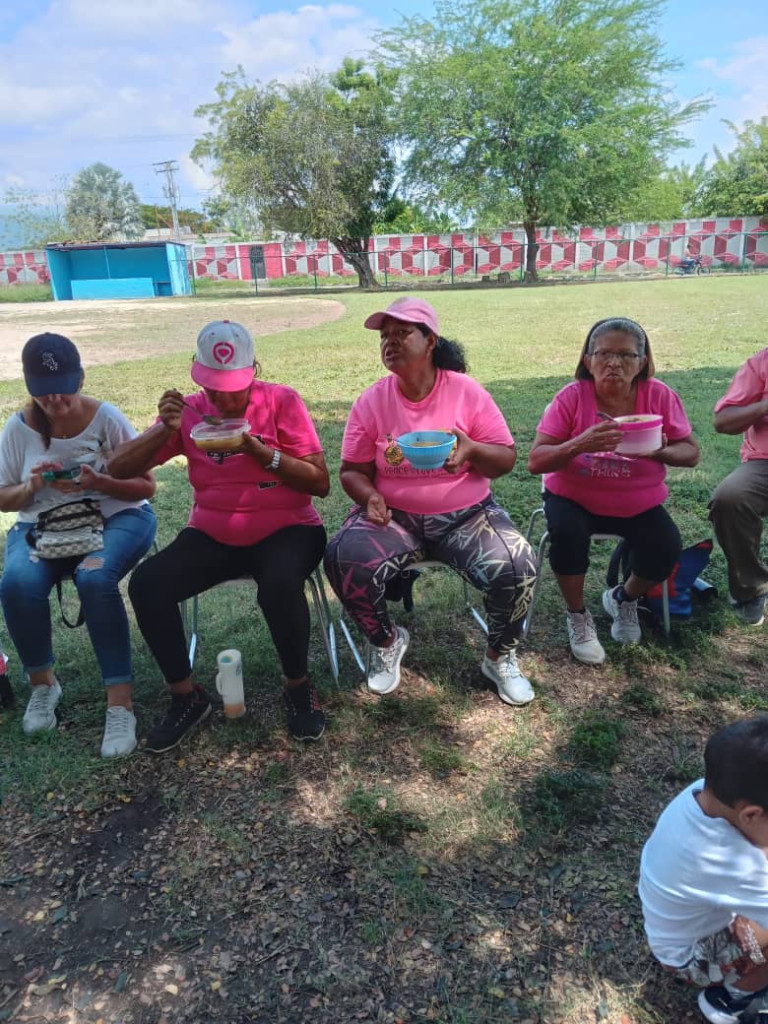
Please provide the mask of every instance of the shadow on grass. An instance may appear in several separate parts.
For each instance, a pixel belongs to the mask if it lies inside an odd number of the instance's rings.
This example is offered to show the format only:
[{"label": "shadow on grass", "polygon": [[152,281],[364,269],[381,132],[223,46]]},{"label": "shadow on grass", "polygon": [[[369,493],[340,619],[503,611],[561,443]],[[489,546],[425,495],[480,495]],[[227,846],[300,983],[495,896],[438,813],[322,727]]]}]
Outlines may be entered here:
[{"label": "shadow on grass", "polygon": [[[307,751],[285,738],[281,720],[279,667],[251,589],[210,593],[201,599],[200,679],[211,682],[217,651],[235,644],[243,652],[250,716],[232,724],[217,713],[209,727],[169,757],[106,762],[97,757],[104,706],[87,637],[56,628],[55,644],[65,688],[59,731],[36,739],[21,735],[21,710],[0,717],[5,828],[0,850],[0,1016],[49,1018],[75,1011],[85,1020],[182,1021],[436,1021],[448,1024],[499,1022],[670,1021],[691,1012],[693,995],[674,986],[647,954],[634,889],[640,848],[662,806],[700,772],[702,743],[717,725],[764,705],[765,638],[737,627],[722,604],[700,609],[692,623],[676,625],[671,641],[646,628],[644,646],[630,650],[609,644],[607,664],[596,670],[569,661],[556,586],[544,586],[532,642],[522,656],[539,698],[526,709],[511,710],[482,688],[478,668],[485,640],[461,608],[457,581],[438,574],[419,583],[402,688],[384,701],[363,692],[351,658],[343,651],[341,687],[333,687],[316,630],[312,636],[312,669],[323,692],[331,723],[324,739]],[[703,469],[671,475],[670,509],[698,539],[708,533],[705,510],[710,489],[735,461],[735,447],[701,429]],[[497,381],[491,388],[526,452],[542,407],[565,381],[550,377],[521,386]],[[158,471],[160,544],[167,544],[186,520],[190,499],[185,469],[174,464]],[[142,734],[165,703],[159,672],[136,636],[136,700]],[[712,404],[730,377],[721,369],[663,377],[679,389],[688,408]],[[538,505],[540,484],[519,467],[494,490],[519,523]],[[313,408],[334,471],[347,409],[343,402]],[[335,483],[332,499],[321,504],[329,533],[338,526],[349,504]],[[599,586],[600,562],[590,574],[591,586]]]}]

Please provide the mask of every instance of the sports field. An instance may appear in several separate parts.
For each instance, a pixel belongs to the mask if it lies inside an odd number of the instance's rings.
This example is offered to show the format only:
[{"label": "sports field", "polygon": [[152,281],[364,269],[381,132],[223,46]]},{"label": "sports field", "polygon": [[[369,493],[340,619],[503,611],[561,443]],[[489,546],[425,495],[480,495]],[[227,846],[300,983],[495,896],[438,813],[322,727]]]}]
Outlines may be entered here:
[{"label": "sports field", "polygon": [[[403,683],[395,695],[379,700],[366,693],[351,658],[342,652],[342,675],[338,689],[332,685],[319,636],[313,636],[313,664],[331,719],[324,739],[309,751],[289,742],[282,731],[279,668],[251,591],[229,587],[201,599],[200,681],[210,686],[219,649],[237,646],[242,652],[251,714],[242,724],[218,717],[175,756],[153,760],[140,753],[117,764],[98,758],[104,707],[87,635],[56,626],[57,668],[64,690],[60,730],[31,740],[20,732],[23,697],[17,663],[10,668],[22,708],[0,716],[3,830],[0,832],[0,1020],[665,1024],[697,1015],[693,998],[654,966],[645,946],[635,889],[639,850],[661,807],[700,772],[703,739],[721,724],[768,705],[765,632],[740,626],[725,607],[724,565],[718,550],[705,576],[721,591],[667,638],[647,627],[641,648],[622,649],[608,641],[608,621],[598,613],[606,554],[598,554],[587,595],[608,653],[606,665],[595,669],[573,662],[566,639],[564,611],[547,569],[531,637],[519,659],[537,689],[537,701],[513,711],[484,688],[479,670],[484,638],[465,613],[457,582],[443,573],[419,581]],[[442,332],[466,344],[471,373],[491,391],[513,428],[519,463],[494,493],[523,528],[539,503],[540,481],[526,469],[527,454],[542,408],[572,376],[581,345],[591,323],[611,314],[642,322],[651,339],[658,376],[680,393],[703,451],[697,470],[671,470],[669,506],[688,544],[710,536],[706,502],[713,487],[737,463],[739,438],[715,436],[711,410],[738,366],[768,341],[768,289],[764,278],[726,277],[428,294],[440,314]],[[395,296],[24,304],[0,308],[0,421],[23,402],[18,354],[25,339],[43,329],[66,332],[82,347],[88,392],[120,405],[140,430],[152,421],[157,398],[166,387],[187,387],[196,331],[209,318],[239,319],[255,333],[263,377],[294,386],[306,400],[319,428],[334,481],[329,498],[317,504],[331,533],[349,506],[336,480],[342,431],[351,401],[380,374],[377,335],[362,328],[362,319]],[[158,471],[159,544],[166,544],[187,519],[189,491],[183,466],[170,465]],[[164,703],[163,684],[137,633],[134,638],[139,732],[144,734]]]}]

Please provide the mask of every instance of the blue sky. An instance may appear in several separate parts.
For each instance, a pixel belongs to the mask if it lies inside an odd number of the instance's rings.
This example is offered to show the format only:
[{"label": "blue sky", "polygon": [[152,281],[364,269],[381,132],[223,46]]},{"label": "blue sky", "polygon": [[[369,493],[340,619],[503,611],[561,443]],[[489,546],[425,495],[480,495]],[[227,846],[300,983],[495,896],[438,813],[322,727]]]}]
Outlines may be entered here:
[{"label": "blue sky", "polygon": [[[7,187],[29,188],[42,194],[81,167],[98,160],[118,168],[147,202],[163,202],[161,183],[151,164],[172,158],[179,162],[182,205],[197,206],[214,183],[189,160],[188,152],[204,125],[192,115],[196,106],[212,99],[221,72],[242,64],[250,78],[288,78],[314,67],[331,71],[346,54],[363,55],[376,28],[398,21],[401,14],[431,14],[429,0],[400,0],[394,11],[373,0],[261,3],[254,0],[39,0],[0,7],[0,197]],[[689,129],[694,146],[678,157],[690,161],[712,152],[713,144],[728,149],[732,139],[721,119],[742,122],[768,113],[768,0],[669,0],[659,31],[670,55],[684,62],[669,86],[683,100],[706,92],[717,102],[712,112]]]}]

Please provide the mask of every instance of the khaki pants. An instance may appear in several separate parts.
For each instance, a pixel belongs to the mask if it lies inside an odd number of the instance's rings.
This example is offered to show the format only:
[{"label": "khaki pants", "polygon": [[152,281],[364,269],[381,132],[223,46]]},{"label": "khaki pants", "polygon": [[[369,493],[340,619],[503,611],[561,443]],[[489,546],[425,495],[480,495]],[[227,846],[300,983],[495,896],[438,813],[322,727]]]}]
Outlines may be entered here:
[{"label": "khaki pants", "polygon": [[710,505],[710,519],[713,524],[718,541],[727,559],[730,594],[738,602],[744,602],[768,594],[768,567],[760,556],[760,546],[764,517],[768,515],[768,460],[756,459],[742,464],[720,483],[713,493]]}]

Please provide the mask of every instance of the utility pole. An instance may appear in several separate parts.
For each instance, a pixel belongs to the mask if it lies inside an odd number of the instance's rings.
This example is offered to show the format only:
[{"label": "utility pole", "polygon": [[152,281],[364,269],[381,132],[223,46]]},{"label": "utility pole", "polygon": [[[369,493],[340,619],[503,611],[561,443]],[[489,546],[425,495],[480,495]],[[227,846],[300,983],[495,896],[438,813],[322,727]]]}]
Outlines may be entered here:
[{"label": "utility pole", "polygon": [[164,194],[168,200],[171,211],[173,230],[173,236],[176,241],[180,241],[180,234],[177,208],[179,195],[174,178],[174,174],[178,169],[178,165],[176,161],[171,160],[152,164],[156,170],[156,174],[160,175],[165,174],[166,178],[166,184],[163,188]]}]

